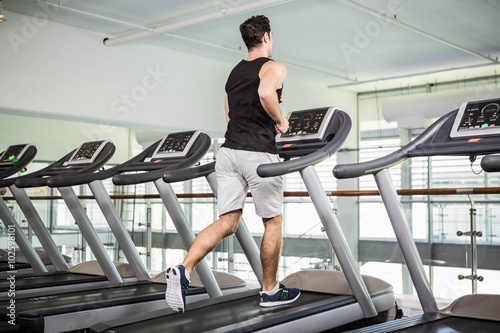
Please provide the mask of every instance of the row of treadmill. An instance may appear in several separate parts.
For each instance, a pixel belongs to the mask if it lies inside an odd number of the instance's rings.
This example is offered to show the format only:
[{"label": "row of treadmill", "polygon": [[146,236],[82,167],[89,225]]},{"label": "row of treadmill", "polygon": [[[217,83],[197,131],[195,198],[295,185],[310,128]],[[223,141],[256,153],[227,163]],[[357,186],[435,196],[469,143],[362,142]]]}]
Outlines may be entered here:
[{"label": "row of treadmill", "polygon": [[[413,157],[454,155],[468,157],[482,155],[481,166],[486,172],[500,172],[500,138],[500,99],[468,102],[441,117],[409,144],[384,157],[361,163],[335,165],[333,175],[338,179],[374,176],[424,313],[424,315],[395,320],[387,315],[396,308],[392,285],[377,278],[360,274],[358,263],[353,256],[314,166],[331,157],[340,150],[351,130],[351,119],[347,113],[335,107],[317,108],[292,112],[288,115],[290,131],[276,137],[281,162],[258,166],[257,172],[263,178],[299,172],[342,270],[303,270],[285,277],[281,282],[290,287],[301,288],[302,294],[296,302],[279,307],[263,308],[259,306],[259,289],[249,288],[244,280],[230,274],[211,270],[205,259],[195,268],[187,298],[187,312],[176,314],[165,305],[165,274],[150,275],[102,182],[110,178],[115,186],[149,183],[154,184],[185,248],[189,248],[196,236],[171,184],[204,177],[217,198],[215,162],[200,164],[212,144],[207,133],[195,130],[168,134],[128,161],[107,169],[103,168],[115,152],[114,143],[104,140],[85,143],[45,168],[31,173],[21,173],[36,156],[37,148],[30,144],[11,145],[0,154],[0,187],[8,187],[43,249],[35,249],[4,200],[0,198],[0,218],[5,226],[7,244],[2,242],[0,281],[0,332],[263,332],[344,332],[350,323],[373,325],[352,330],[358,332],[496,332],[500,331],[500,295],[470,295],[459,298],[444,309],[438,309],[430,284],[389,172],[391,167]],[[73,265],[68,257],[62,254],[27,194],[26,189],[38,187],[57,188],[96,260]],[[127,262],[116,262],[111,259],[72,187],[85,185],[89,187],[121,250]],[[263,282],[258,245],[242,220],[235,235],[258,281]]]}]

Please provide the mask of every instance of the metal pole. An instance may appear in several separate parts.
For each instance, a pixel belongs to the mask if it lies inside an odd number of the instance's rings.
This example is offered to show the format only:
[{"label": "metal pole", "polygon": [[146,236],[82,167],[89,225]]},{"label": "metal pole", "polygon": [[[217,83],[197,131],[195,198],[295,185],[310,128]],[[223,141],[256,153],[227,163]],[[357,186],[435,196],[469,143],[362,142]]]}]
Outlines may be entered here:
[{"label": "metal pole", "polygon": [[313,165],[304,169],[300,172],[307,189],[329,239],[334,249],[345,276],[353,293],[363,312],[365,318],[369,318],[377,316],[377,311],[370,296],[369,292],[362,278],[356,263],[349,248],[339,223],[334,213],[329,204],[328,199]]},{"label": "metal pole", "polygon": [[16,187],[15,185],[11,185],[9,188],[11,192],[25,216],[27,220],[50,259],[56,271],[66,271],[69,267],[50,234],[49,233],[31,201],[25,191]]},{"label": "metal pole", "polygon": [[400,248],[419,298],[422,308],[425,313],[432,313],[437,312],[438,308],[424,269],[423,265],[414,240],[406,219],[403,208],[399,199],[391,178],[388,169],[383,169],[374,175],[379,191],[393,228]]},{"label": "metal pole", "polygon": [[0,197],[0,218],[3,222],[7,228],[7,230],[14,229],[14,238],[16,243],[21,251],[28,261],[32,268],[35,273],[42,273],[47,272],[47,270],[40,258],[17,222],[16,222],[4,200]]},{"label": "metal pole", "polygon": [[147,208],[146,213],[146,238],[145,242],[146,254],[146,263],[147,267],[151,268],[152,246],[152,207],[151,200],[147,200],[146,203]]},{"label": "metal pole", "polygon": [[140,257],[134,244],[130,236],[116,210],[101,180],[96,180],[88,184],[88,185],[93,194],[117,241],[120,247],[128,261],[138,280],[149,280],[150,276],[145,265]]},{"label": "metal pole", "polygon": [[[154,182],[156,187],[166,208],[170,215],[181,240],[187,251],[195,240],[195,236],[179,203],[171,184],[163,182],[163,179],[159,179]],[[206,290],[210,297],[218,297],[223,295],[221,290],[206,260],[201,260],[196,266],[196,270]]]},{"label": "metal pole", "polygon": [[[471,265],[471,274],[467,276],[458,275],[458,280],[466,279],[470,279],[472,284],[472,294],[477,294],[477,281],[484,281],[483,277],[477,275],[477,238],[482,236],[482,231],[476,231],[476,210],[474,201],[469,194],[468,196],[471,204],[471,208],[469,209],[470,225],[470,231],[465,232],[459,231],[457,233],[458,236],[469,236],[471,243],[470,255]],[[466,257],[470,254],[466,251]]]},{"label": "metal pole", "polygon": [[101,241],[79,201],[72,187],[63,187],[58,189],[84,237],[92,251],[108,280],[112,283],[123,283],[123,280]]}]

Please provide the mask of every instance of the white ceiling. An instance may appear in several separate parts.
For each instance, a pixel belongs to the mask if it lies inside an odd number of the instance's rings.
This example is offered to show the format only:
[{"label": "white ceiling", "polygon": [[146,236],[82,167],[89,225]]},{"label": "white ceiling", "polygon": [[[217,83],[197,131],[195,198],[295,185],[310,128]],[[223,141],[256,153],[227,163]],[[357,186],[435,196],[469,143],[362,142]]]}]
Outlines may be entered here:
[{"label": "white ceiling", "polygon": [[270,18],[274,37],[274,58],[287,64],[296,77],[330,86],[356,91],[368,91],[497,75],[500,70],[498,59],[500,55],[500,0],[274,0],[251,1],[247,0],[133,0],[76,0],[64,1],[42,0],[3,0],[8,20],[8,11],[32,16],[41,15],[59,23],[99,32],[108,37],[107,46],[118,47],[124,43],[144,42],[216,59],[232,62],[245,56],[245,48],[238,31],[238,25],[250,15],[263,14]]}]

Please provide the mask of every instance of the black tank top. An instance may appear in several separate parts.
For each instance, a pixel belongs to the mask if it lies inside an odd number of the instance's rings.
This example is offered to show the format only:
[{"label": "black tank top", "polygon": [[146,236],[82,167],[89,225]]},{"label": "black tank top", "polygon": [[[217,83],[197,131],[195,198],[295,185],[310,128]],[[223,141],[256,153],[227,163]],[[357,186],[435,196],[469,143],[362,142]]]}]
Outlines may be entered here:
[{"label": "black tank top", "polygon": [[[229,121],[225,135],[225,141],[221,146],[233,149],[261,152],[276,154],[277,150],[275,144],[275,123],[262,106],[258,93],[258,89],[260,81],[259,74],[262,65],[268,61],[272,61],[272,59],[263,57],[250,61],[242,60],[231,72],[228,78],[225,88],[228,97],[229,115]],[[278,99],[280,99],[282,89],[277,90]]]}]

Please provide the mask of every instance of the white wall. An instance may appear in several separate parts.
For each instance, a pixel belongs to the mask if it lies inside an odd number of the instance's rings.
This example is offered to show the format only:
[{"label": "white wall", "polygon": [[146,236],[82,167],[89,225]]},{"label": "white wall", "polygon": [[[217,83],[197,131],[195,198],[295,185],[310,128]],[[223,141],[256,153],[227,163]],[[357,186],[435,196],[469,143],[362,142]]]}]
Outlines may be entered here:
[{"label": "white wall", "polygon": [[[0,30],[0,122],[10,129],[0,134],[1,145],[30,141],[38,146],[47,144],[52,147],[51,153],[44,154],[45,149],[40,148],[36,159],[50,160],[62,150],[88,140],[112,137],[117,145],[117,154],[123,150],[117,144],[127,146],[123,151],[132,150],[127,145],[134,140],[127,129],[165,132],[187,129],[201,129],[215,137],[223,135],[226,126],[223,111],[224,86],[228,73],[239,59],[237,54],[234,63],[227,63],[150,45],[138,43],[107,47],[102,44],[103,36],[97,33],[47,21],[43,13],[33,18],[9,12],[9,20],[3,23]],[[356,103],[356,94],[336,91],[315,83],[298,80],[291,67],[285,83],[283,112],[326,105],[337,105],[355,117]]]},{"label": "white wall", "polygon": [[104,37],[96,33],[11,13],[0,31],[1,48],[0,53],[2,71],[0,107],[6,112],[21,114],[36,112],[42,116],[59,117],[63,119],[84,120],[99,124],[104,128],[110,125],[156,129],[184,127],[188,122],[191,127],[202,127],[209,131],[222,132],[220,122],[224,117],[219,111],[223,98],[223,87],[230,65],[145,44],[131,44],[107,48],[101,43]]}]

